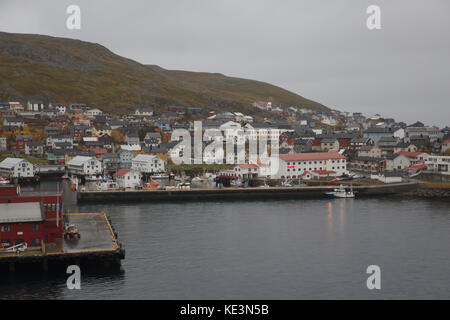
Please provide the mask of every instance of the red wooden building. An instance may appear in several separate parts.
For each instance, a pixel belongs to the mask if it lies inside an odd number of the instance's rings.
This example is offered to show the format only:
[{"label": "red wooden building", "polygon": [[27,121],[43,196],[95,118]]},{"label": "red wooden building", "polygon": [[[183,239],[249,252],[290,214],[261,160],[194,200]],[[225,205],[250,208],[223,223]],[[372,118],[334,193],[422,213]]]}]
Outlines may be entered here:
[{"label": "red wooden building", "polygon": [[[62,239],[63,223],[62,214],[63,216],[62,194],[54,192],[21,192],[19,187],[10,185],[0,186],[0,241],[4,247],[15,244],[21,241],[25,241],[29,247],[36,247],[41,246],[42,242],[46,244],[52,243],[56,243],[58,239]],[[37,239],[40,240],[39,244]]]}]

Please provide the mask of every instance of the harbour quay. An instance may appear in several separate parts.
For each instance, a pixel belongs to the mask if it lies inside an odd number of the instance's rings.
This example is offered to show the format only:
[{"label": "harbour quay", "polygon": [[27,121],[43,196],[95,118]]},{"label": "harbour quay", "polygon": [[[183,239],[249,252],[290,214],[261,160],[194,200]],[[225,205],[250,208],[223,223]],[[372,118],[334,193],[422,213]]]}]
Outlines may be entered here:
[{"label": "harbour quay", "polygon": [[33,270],[39,270],[48,271],[49,269],[71,265],[103,267],[119,267],[125,256],[125,252],[118,240],[118,235],[106,213],[68,213],[63,211],[62,194],[57,192],[22,192],[18,186],[5,185],[0,188],[0,270],[13,272],[29,267]]},{"label": "harbour quay", "polygon": [[[326,186],[281,187],[259,187],[237,188],[183,189],[157,190],[119,190],[97,191],[77,191],[77,199],[78,203],[113,202],[163,201],[189,201],[226,200],[231,201],[235,200],[270,199],[326,199],[325,193],[332,190],[337,186]],[[406,193],[416,189],[419,184],[416,182],[407,182],[403,183],[379,185],[370,185],[352,186],[357,197],[368,197],[383,196]]]}]

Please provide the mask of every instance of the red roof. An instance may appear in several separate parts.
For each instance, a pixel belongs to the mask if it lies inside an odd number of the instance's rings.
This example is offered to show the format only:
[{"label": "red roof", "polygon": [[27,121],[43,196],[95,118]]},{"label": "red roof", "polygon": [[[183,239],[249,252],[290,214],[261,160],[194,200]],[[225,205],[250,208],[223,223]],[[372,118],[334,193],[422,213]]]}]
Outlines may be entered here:
[{"label": "red roof", "polygon": [[96,155],[105,154],[108,152],[105,148],[97,147],[92,147],[90,148],[89,149],[89,150],[95,152]]},{"label": "red roof", "polygon": [[405,156],[408,157],[414,158],[422,154],[424,152],[415,152],[399,151],[401,152],[397,152],[397,154],[400,154]]},{"label": "red roof", "polygon": [[335,171],[323,170],[313,170],[313,172],[318,174],[320,175],[327,174],[336,173]]},{"label": "red roof", "polygon": [[413,170],[426,169],[427,167],[428,166],[424,163],[419,163],[412,165],[409,167],[404,170]]},{"label": "red roof", "polygon": [[322,139],[321,138],[317,138],[313,140],[312,145],[313,146],[320,146],[321,144]]},{"label": "red roof", "polygon": [[309,153],[287,154],[283,154],[279,156],[281,160],[288,161],[296,161],[315,160],[326,160],[333,159],[331,160],[340,159],[345,159],[345,156],[342,155],[337,152],[317,152],[315,153]]},{"label": "red roof", "polygon": [[257,168],[259,167],[255,164],[238,164],[239,167],[243,169],[256,168]]},{"label": "red roof", "polygon": [[123,176],[132,170],[128,169],[121,169],[115,173],[115,176]]}]

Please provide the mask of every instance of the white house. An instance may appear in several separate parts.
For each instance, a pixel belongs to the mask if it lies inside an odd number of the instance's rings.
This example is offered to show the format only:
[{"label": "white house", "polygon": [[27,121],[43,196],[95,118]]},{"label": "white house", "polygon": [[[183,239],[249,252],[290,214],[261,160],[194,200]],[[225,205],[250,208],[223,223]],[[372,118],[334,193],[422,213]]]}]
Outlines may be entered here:
[{"label": "white house", "polygon": [[450,156],[431,156],[431,155],[426,158],[425,163],[427,165],[427,169],[434,172],[442,174],[450,175]]},{"label": "white house", "polygon": [[69,171],[71,174],[84,175],[96,175],[102,173],[102,163],[98,160],[92,157],[84,156],[77,156],[70,160],[67,165]]},{"label": "white house", "polygon": [[90,118],[94,118],[95,116],[100,115],[103,113],[100,109],[96,108],[87,110],[84,112],[86,116]]},{"label": "white house", "polygon": [[136,156],[136,157],[132,159],[132,163],[131,170],[147,173],[163,172],[165,171],[164,162],[163,160],[158,157],[154,155],[143,155],[141,154]]},{"label": "white house", "polygon": [[410,166],[411,164],[410,158],[409,158],[402,154],[392,154],[386,158],[386,169],[387,171],[391,171],[402,170]]},{"label": "white house", "polygon": [[384,173],[377,174],[373,174],[371,175],[371,179],[376,179],[384,183],[398,183],[402,182],[402,177],[400,173],[394,172],[382,172]]},{"label": "white house", "polygon": [[145,108],[139,108],[135,111],[135,115],[144,116],[152,116],[153,114],[153,109],[148,107],[143,107]]},{"label": "white house", "polygon": [[39,112],[43,110],[44,108],[44,103],[41,101],[28,101],[27,104],[27,110],[30,111],[34,111]]},{"label": "white house", "polygon": [[33,177],[34,175],[34,166],[28,161],[24,159],[18,158],[5,158],[0,164],[0,175],[4,177],[14,178]]},{"label": "white house", "polygon": [[133,188],[141,183],[141,173],[137,171],[135,171],[128,169],[121,169],[114,174],[117,183],[120,188]]},{"label": "white house", "polygon": [[255,164],[239,164],[234,167],[234,174],[235,176],[240,178],[247,179],[256,178],[258,175],[258,166]]},{"label": "white house", "polygon": [[305,171],[312,173],[315,171],[322,175],[324,174],[336,176],[340,176],[348,173],[346,166],[346,157],[337,152],[317,152],[314,153],[282,154],[278,156],[273,156],[269,158],[270,177],[275,179],[292,178],[298,178],[302,176]]}]

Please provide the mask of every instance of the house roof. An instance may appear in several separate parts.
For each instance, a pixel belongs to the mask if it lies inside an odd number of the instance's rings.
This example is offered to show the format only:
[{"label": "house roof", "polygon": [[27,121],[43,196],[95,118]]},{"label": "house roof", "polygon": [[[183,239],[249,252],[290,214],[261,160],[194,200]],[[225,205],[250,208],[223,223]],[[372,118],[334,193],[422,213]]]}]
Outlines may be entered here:
[{"label": "house roof", "polygon": [[0,212],[2,213],[0,216],[0,223],[6,223],[29,222],[35,222],[44,221],[44,214],[40,202],[26,202],[24,203],[4,203],[0,204]]},{"label": "house roof", "polygon": [[279,156],[282,160],[287,161],[293,161],[312,160],[318,160],[339,159],[345,159],[345,156],[342,155],[337,152],[318,152],[316,153],[306,153],[288,154],[284,154]]},{"label": "house roof", "polygon": [[372,157],[363,156],[355,158],[356,161],[363,161],[376,162],[380,162],[384,160],[383,158],[376,157]]},{"label": "house roof", "polygon": [[442,145],[446,145],[444,146],[450,145],[450,139],[446,139],[448,140],[443,141]]},{"label": "house roof", "polygon": [[237,166],[243,169],[257,168],[259,167],[255,164],[238,164]]},{"label": "house roof", "polygon": [[155,156],[156,155],[146,155],[140,154],[136,156],[133,160],[134,161],[151,161],[155,159],[160,159]]},{"label": "house roof", "polygon": [[0,168],[10,169],[14,167],[18,164],[22,162],[27,160],[20,158],[13,158],[7,157],[9,158],[5,158],[1,163],[0,161]]},{"label": "house roof", "polygon": [[115,176],[123,176],[132,171],[129,169],[121,169],[117,171],[114,175]]},{"label": "house roof", "polygon": [[327,174],[337,173],[335,172],[337,171],[327,170],[313,170],[312,172],[320,175]]},{"label": "house roof", "polygon": [[397,153],[405,156],[414,158],[424,153],[422,152],[411,152],[401,151]]},{"label": "house roof", "polygon": [[418,164],[414,164],[407,168],[404,169],[406,170],[410,170],[414,171],[412,170],[426,169],[427,167],[428,166],[424,163],[416,163]]},{"label": "house roof", "polygon": [[75,156],[73,159],[68,162],[68,165],[75,165],[75,166],[84,164],[87,160],[88,161],[92,159],[92,157],[84,156]]}]

